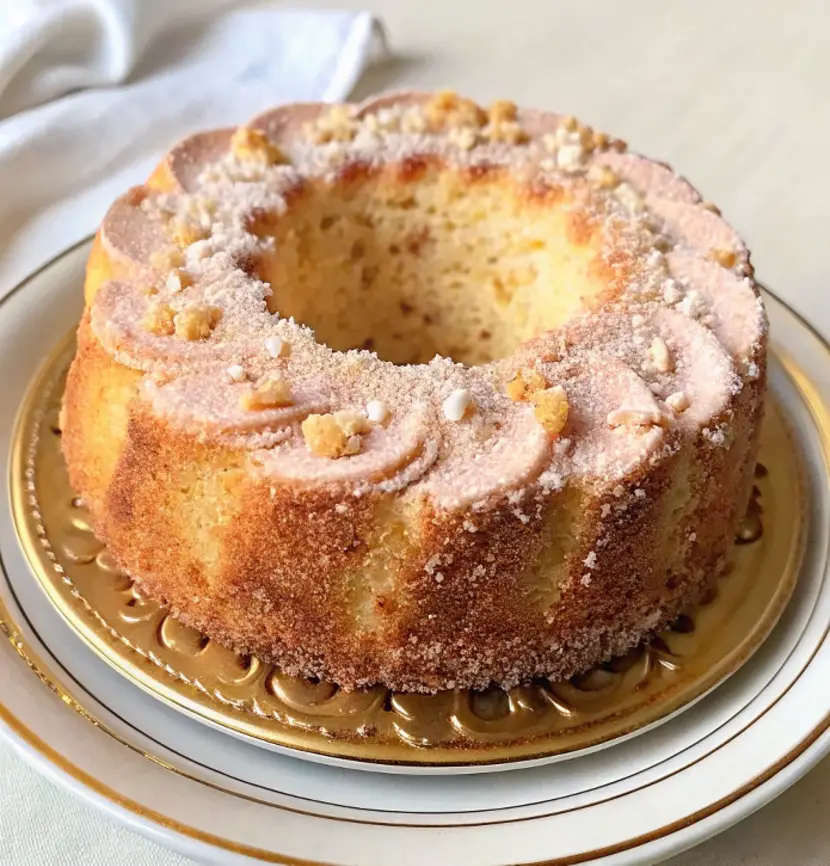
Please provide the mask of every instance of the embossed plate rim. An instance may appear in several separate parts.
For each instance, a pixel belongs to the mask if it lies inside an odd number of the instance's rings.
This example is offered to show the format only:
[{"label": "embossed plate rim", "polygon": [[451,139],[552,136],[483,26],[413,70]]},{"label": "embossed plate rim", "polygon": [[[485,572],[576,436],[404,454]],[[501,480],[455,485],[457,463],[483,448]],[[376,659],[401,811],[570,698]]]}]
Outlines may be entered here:
[{"label": "embossed plate rim", "polygon": [[[233,822],[226,821],[221,830],[229,835],[221,838],[199,826],[196,811],[193,822],[182,824],[180,797],[170,815],[155,814],[119,789],[126,786],[137,796],[159,798],[159,784],[166,788],[173,786],[175,777],[155,764],[147,766],[153,790],[139,788],[140,780],[123,774],[118,775],[119,790],[91,792],[89,784],[106,775],[107,759],[104,753],[119,756],[115,746],[44,688],[27,686],[30,676],[23,665],[16,661],[0,667],[0,673],[14,677],[11,687],[2,693],[2,703],[12,705],[24,722],[16,724],[17,736],[29,737],[29,756],[63,782],[129,822],[136,827],[192,855],[206,857],[215,862],[251,862],[251,857],[272,862],[298,862],[291,854],[275,852],[274,844],[285,851],[293,841],[291,837],[276,833],[272,818],[265,849],[255,849],[250,839],[234,840]],[[551,822],[541,817],[521,826],[522,838],[536,838],[540,852],[533,862],[570,863],[585,862],[601,855],[606,864],[649,862],[676,852],[729,825],[779,792],[802,773],[826,751],[830,741],[820,735],[830,723],[826,705],[818,708],[812,694],[807,708],[818,717],[805,734],[797,739],[793,748],[783,745],[780,761],[771,761],[760,773],[756,767],[747,784],[739,786],[726,800],[710,801],[703,812],[689,812],[684,793],[680,821],[661,824],[659,817],[649,813],[654,829],[644,836],[633,838],[628,827],[624,842],[609,849],[588,851],[581,847],[579,855],[544,861],[555,853],[551,846],[558,843],[557,833],[551,833]],[[496,837],[482,833],[465,834],[470,843],[458,849],[458,858],[449,862],[472,864],[496,862],[496,850],[509,831],[505,825]],[[442,848],[444,840],[452,835],[451,831],[426,836],[401,830],[395,845],[406,844],[411,851],[423,850],[424,843],[431,854]],[[359,848],[360,840],[347,840],[351,855],[337,850],[329,860],[339,862],[362,851],[361,862],[379,862],[377,852],[382,849],[379,836],[376,845]],[[63,730],[66,725],[78,736],[87,728],[92,739],[100,744],[94,757],[84,750]],[[801,673],[813,675],[810,669],[830,668],[827,652],[819,652],[820,644],[816,644],[814,653]],[[38,733],[52,734],[53,741],[75,761],[60,758],[53,749],[50,755],[40,747],[51,748]],[[770,715],[780,715],[778,709],[797,700],[792,690],[776,698],[782,703],[770,705]],[[753,736],[752,729],[745,729],[730,743],[723,743],[723,752],[731,752],[733,743]],[[55,730],[48,730],[51,712],[37,712],[38,707],[50,707],[58,717]],[[212,830],[217,830],[229,807],[218,813],[211,812]],[[779,728],[783,738],[793,739],[793,733],[787,724]],[[14,725],[15,713],[3,707],[2,714]],[[306,845],[304,863],[314,854],[314,849]],[[207,798],[196,794],[200,807],[208,806]],[[708,789],[714,787],[714,773],[709,773]],[[826,561],[822,557],[821,568],[823,583]],[[661,804],[667,799],[662,796],[651,800]],[[9,657],[10,647],[4,642],[5,656]],[[660,788],[670,788],[670,778]],[[621,819],[615,818],[610,822],[619,826]],[[560,826],[566,833],[570,821]],[[84,776],[83,766],[93,771]],[[822,548],[826,548],[826,538],[821,538]],[[515,856],[510,862],[523,862]],[[627,808],[621,803],[620,814]],[[764,741],[771,748],[777,744]],[[773,776],[774,782],[765,784]]]},{"label": "embossed plate rim", "polygon": [[[130,648],[135,645],[117,631],[104,614],[96,613],[67,576],[58,576],[50,563],[56,555],[51,544],[45,549],[41,539],[47,537],[44,525],[31,517],[36,501],[26,485],[29,454],[45,431],[46,396],[58,388],[72,344],[71,334],[60,340],[30,384],[16,423],[12,463],[12,501],[18,536],[39,581],[60,613],[98,655],[148,693],[192,717],[261,746],[289,753],[301,752],[310,760],[339,761],[342,765],[389,771],[451,769],[456,771],[485,766],[507,769],[534,762],[559,760],[585,754],[646,731],[690,707],[742,666],[774,627],[794,587],[807,530],[802,513],[798,533],[787,552],[788,567],[765,601],[761,618],[734,642],[728,640],[725,654],[707,671],[665,687],[656,694],[645,692],[642,704],[627,708],[626,713],[612,710],[606,720],[569,731],[566,740],[556,734],[520,735],[496,743],[474,742],[465,747],[437,745],[421,750],[405,743],[326,737],[318,731],[259,722],[189,687],[179,672],[174,678],[155,657],[157,646],[140,645],[143,658]],[[796,475],[804,475],[797,458],[793,458]],[[156,667],[147,666],[147,658],[153,660]],[[801,482],[794,481],[797,493]]]}]

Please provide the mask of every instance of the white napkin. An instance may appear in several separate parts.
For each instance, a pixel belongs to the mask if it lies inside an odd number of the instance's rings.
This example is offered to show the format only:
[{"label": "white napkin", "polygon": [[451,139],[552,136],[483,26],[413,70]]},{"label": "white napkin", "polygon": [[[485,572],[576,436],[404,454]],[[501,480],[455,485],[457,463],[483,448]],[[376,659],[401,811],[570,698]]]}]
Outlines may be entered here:
[{"label": "white napkin", "polygon": [[255,113],[280,102],[311,100],[333,101],[346,97],[375,50],[384,48],[380,27],[369,13],[286,10],[268,5],[234,10],[232,0],[6,0],[0,3],[0,296],[46,260],[94,231],[111,201],[131,185],[142,182],[167,148],[191,130],[243,123]]}]

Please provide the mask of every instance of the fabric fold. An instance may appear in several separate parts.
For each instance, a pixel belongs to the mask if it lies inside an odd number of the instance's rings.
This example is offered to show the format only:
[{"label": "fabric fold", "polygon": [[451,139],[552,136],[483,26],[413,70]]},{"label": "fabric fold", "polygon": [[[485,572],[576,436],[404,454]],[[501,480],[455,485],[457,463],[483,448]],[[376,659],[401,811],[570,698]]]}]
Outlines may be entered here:
[{"label": "fabric fold", "polygon": [[43,262],[94,231],[110,202],[129,186],[143,181],[164,152],[181,137],[198,129],[237,124],[271,105],[292,101],[344,99],[375,52],[386,50],[380,24],[368,13],[291,10],[269,6],[233,10],[227,0],[199,0],[166,4],[155,0],[42,0],[23,4],[0,41],[0,114],[17,105],[35,105],[0,121],[0,296]]}]

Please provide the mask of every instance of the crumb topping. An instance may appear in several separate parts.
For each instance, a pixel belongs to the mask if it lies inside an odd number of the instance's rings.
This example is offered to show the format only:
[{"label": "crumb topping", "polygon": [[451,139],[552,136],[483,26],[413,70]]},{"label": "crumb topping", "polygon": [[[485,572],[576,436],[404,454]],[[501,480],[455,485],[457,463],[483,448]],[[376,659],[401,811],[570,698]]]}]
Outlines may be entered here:
[{"label": "crumb topping", "polygon": [[243,409],[256,410],[281,406],[289,406],[293,402],[289,383],[281,377],[273,374],[264,376],[253,388],[245,392],[242,398]]},{"label": "crumb topping", "polygon": [[358,412],[342,410],[334,413],[320,414],[311,414],[302,423],[302,433],[309,451],[317,456],[334,459],[357,454],[361,449],[361,434],[369,431],[366,416]]},{"label": "crumb topping", "polygon": [[[745,275],[746,253],[712,207],[690,199],[685,183],[664,167],[627,152],[625,144],[570,117],[527,111],[504,99],[484,107],[451,91],[383,100],[363,106],[333,105],[281,125],[278,134],[254,124],[236,129],[224,155],[200,161],[198,152],[183,160],[194,174],[179,191],[133,197],[130,206],[153,229],[152,241],[131,252],[146,266],[141,293],[116,282],[98,294],[92,327],[114,354],[129,366],[166,376],[197,370],[226,383],[249,383],[233,405],[253,414],[300,403],[298,381],[315,382],[314,408],[324,413],[295,416],[272,442],[288,442],[294,435],[310,454],[336,460],[361,453],[388,430],[416,416],[420,441],[431,442],[431,461],[418,448],[396,470],[414,490],[434,475],[459,491],[446,501],[480,500],[510,487],[500,455],[522,450],[529,431],[515,419],[527,417],[542,439],[534,471],[516,487],[551,494],[571,473],[591,470],[608,478],[623,477],[635,459],[648,460],[660,444],[659,429],[687,428],[740,387],[741,377],[759,376],[758,351],[765,328],[763,308],[753,302],[751,310],[734,287],[744,280],[751,298],[754,284]],[[562,330],[530,335],[513,359],[468,367],[441,356],[425,364],[393,366],[379,358],[369,343],[336,353],[281,308],[265,272],[284,255],[300,255],[303,239],[275,231],[308,181],[336,186],[390,164],[417,175],[434,158],[462,180],[445,186],[450,200],[490,171],[504,172],[521,184],[528,198],[547,196],[561,207],[574,248],[600,250],[590,266],[608,283],[608,296],[601,301],[613,322],[597,330],[596,307],[570,313]],[[532,287],[551,276],[542,269],[547,238],[535,236],[531,224],[514,245],[521,251],[507,276],[487,279],[493,305],[506,313],[525,306],[532,320]],[[641,409],[622,380],[610,406],[575,381],[573,370],[590,370],[594,352],[627,364],[668,412]],[[710,382],[702,383],[693,363],[704,333],[730,344]],[[725,289],[709,293],[699,273],[681,269],[674,257],[680,252],[721,266]],[[341,266],[358,270],[366,287],[379,279],[366,255],[372,227],[369,222]],[[433,241],[428,230],[405,237],[389,255],[423,255]],[[403,179],[394,207],[405,213],[421,207]],[[428,326],[431,314],[408,300],[401,305],[405,315]],[[595,432],[630,441],[630,450],[609,456],[607,441]],[[105,227],[112,244],[131,242],[112,217]],[[467,466],[489,466],[479,480],[466,477]],[[322,411],[332,406],[364,406],[365,412]],[[217,400],[205,417],[225,423]],[[478,328],[475,340],[493,340],[492,329]],[[680,317],[670,325],[659,316],[668,309]],[[328,214],[321,221],[321,232],[337,222]],[[560,357],[569,359],[567,370],[552,367]],[[183,389],[177,400],[193,399]]]},{"label": "crumb topping", "polygon": [[530,398],[535,406],[534,415],[545,430],[554,437],[559,435],[567,423],[569,411],[569,404],[565,390],[560,384],[549,388],[534,391]]},{"label": "crumb topping", "polygon": [[289,162],[288,158],[277,146],[272,143],[262,131],[245,127],[239,127],[231,138],[230,147],[232,153],[238,160],[257,163],[268,166]]}]

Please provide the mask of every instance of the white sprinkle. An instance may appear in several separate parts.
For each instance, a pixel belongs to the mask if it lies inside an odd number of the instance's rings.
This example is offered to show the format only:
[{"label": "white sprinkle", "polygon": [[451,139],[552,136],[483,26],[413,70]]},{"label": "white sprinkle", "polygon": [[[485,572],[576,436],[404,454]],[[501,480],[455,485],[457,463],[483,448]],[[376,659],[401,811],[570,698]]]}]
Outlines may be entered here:
[{"label": "white sprinkle", "polygon": [[668,396],[665,401],[666,403],[675,413],[679,414],[685,411],[690,405],[687,395],[683,391],[678,391]]},{"label": "white sprinkle", "polygon": [[442,583],[444,579],[444,577],[442,573],[439,572],[435,574],[434,578],[437,584],[438,583]]},{"label": "white sprinkle", "polygon": [[232,381],[239,382],[246,380],[246,373],[244,368],[238,364],[234,364],[226,370],[227,374]]},{"label": "white sprinkle", "polygon": [[674,305],[683,299],[683,291],[675,280],[671,279],[666,279],[663,284],[663,297],[667,304]]},{"label": "white sprinkle", "polygon": [[591,575],[587,573],[581,577],[581,584],[586,587],[590,585],[592,581]]},{"label": "white sprinkle", "polygon": [[713,430],[709,428],[704,428],[702,432],[704,436],[716,446],[724,446],[726,443],[726,438],[722,428],[717,428]]},{"label": "white sprinkle", "polygon": [[604,518],[608,517],[611,511],[611,507],[609,503],[604,503],[601,508],[601,517]]},{"label": "white sprinkle", "polygon": [[204,239],[195,242],[187,247],[185,251],[186,260],[189,267],[195,265],[212,254],[212,245],[210,239]]},{"label": "white sprinkle", "polygon": [[336,503],[334,507],[335,512],[339,514],[345,514],[348,510],[348,506],[343,503]]},{"label": "white sprinkle", "polygon": [[275,359],[280,357],[283,351],[283,340],[277,336],[270,336],[265,341],[265,347],[270,357]]},{"label": "white sprinkle", "polygon": [[174,271],[167,275],[166,286],[168,290],[174,293],[177,293],[181,291],[183,287],[178,273]]},{"label": "white sprinkle", "polygon": [[645,317],[639,314],[634,314],[631,318],[631,323],[633,327],[638,328],[642,327],[645,323]]},{"label": "white sprinkle", "polygon": [[472,397],[470,391],[464,388],[454,390],[443,402],[442,408],[445,418],[450,421],[457,422],[462,420],[468,409],[472,401]]},{"label": "white sprinkle", "polygon": [[594,551],[590,551],[583,562],[586,567],[593,570],[596,566],[597,560],[597,556]]},{"label": "white sprinkle", "polygon": [[680,303],[678,308],[683,313],[691,318],[698,318],[706,312],[706,305],[698,292],[691,290]]},{"label": "white sprinkle", "polygon": [[559,438],[554,445],[554,452],[559,456],[564,456],[570,451],[573,444],[572,440],[568,438]]},{"label": "white sprinkle", "polygon": [[557,491],[563,488],[565,482],[563,476],[559,473],[552,470],[547,470],[539,476],[539,484],[545,492]]},{"label": "white sprinkle", "polygon": [[670,351],[666,342],[659,336],[654,338],[649,350],[650,355],[657,370],[661,372],[668,372],[672,370],[674,365]]},{"label": "white sprinkle", "polygon": [[366,406],[366,414],[369,420],[374,423],[383,423],[386,419],[388,415],[386,404],[379,400],[371,400]]},{"label": "white sprinkle", "polygon": [[637,488],[634,490],[634,494],[636,498],[645,498],[647,494],[646,493],[642,488]]},{"label": "white sprinkle", "polygon": [[547,133],[542,138],[542,144],[546,151],[550,153],[555,153],[559,146],[559,141],[556,135],[552,133]]},{"label": "white sprinkle", "polygon": [[629,184],[624,182],[618,185],[614,190],[613,194],[618,201],[629,211],[633,213],[638,213],[642,211],[644,206],[643,199],[637,191]]},{"label": "white sprinkle", "polygon": [[658,413],[651,411],[628,408],[624,407],[613,411],[608,414],[607,419],[608,425],[612,427],[629,426],[648,426],[659,424],[661,419]]},{"label": "white sprinkle", "polygon": [[580,167],[584,154],[582,147],[577,144],[568,144],[559,148],[556,158],[558,167],[563,170],[568,171],[573,171]]}]

